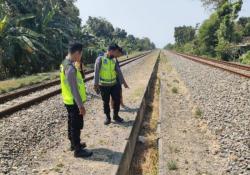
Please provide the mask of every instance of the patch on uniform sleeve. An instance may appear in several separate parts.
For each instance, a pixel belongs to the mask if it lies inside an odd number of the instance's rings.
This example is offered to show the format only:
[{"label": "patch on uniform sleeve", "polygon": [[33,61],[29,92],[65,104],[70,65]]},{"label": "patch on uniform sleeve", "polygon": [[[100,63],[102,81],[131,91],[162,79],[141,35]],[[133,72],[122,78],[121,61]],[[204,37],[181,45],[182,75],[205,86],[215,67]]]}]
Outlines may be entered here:
[{"label": "patch on uniform sleeve", "polygon": [[108,60],[106,59],[105,58],[103,63],[106,64],[108,63]]}]

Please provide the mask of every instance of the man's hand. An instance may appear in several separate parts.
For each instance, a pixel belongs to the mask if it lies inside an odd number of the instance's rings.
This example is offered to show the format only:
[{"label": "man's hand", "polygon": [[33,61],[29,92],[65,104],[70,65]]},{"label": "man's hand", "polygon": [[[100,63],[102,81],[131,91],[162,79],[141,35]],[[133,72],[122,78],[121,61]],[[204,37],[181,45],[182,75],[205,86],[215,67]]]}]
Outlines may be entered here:
[{"label": "man's hand", "polygon": [[100,91],[99,86],[100,85],[94,85],[94,89],[97,94],[99,94]]},{"label": "man's hand", "polygon": [[84,117],[86,113],[85,107],[83,106],[79,108],[80,114],[80,116],[81,114],[83,118]]},{"label": "man's hand", "polygon": [[125,88],[129,88],[129,87],[125,81],[124,86]]}]

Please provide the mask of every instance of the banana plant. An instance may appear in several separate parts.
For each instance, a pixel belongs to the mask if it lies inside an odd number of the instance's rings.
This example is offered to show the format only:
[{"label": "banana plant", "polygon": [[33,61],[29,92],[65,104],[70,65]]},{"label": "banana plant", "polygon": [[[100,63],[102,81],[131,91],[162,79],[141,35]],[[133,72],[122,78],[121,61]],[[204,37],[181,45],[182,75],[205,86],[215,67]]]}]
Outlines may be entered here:
[{"label": "banana plant", "polygon": [[29,15],[24,15],[20,17],[13,17],[13,18],[6,16],[2,19],[0,21],[0,62],[8,69],[13,69],[9,71],[13,76],[17,76],[21,72],[17,71],[21,67],[25,67],[27,63],[34,62],[39,62],[37,54],[41,53],[51,55],[50,51],[44,47],[40,40],[44,39],[45,36],[34,31],[21,25],[22,22],[28,20],[35,18],[35,15],[27,14]]},{"label": "banana plant", "polygon": [[[21,22],[27,20],[35,18],[35,16],[30,14],[29,15],[25,15],[21,17],[9,18],[6,16],[1,20],[0,25],[0,41],[1,45],[0,47],[5,47],[6,43],[17,44],[22,48],[30,53],[40,50],[45,51],[45,53],[49,54],[49,51],[39,43],[39,39],[43,39],[46,37],[42,34],[40,34],[28,28],[21,26],[20,25]],[[39,47],[35,47],[35,45],[37,46]]]}]

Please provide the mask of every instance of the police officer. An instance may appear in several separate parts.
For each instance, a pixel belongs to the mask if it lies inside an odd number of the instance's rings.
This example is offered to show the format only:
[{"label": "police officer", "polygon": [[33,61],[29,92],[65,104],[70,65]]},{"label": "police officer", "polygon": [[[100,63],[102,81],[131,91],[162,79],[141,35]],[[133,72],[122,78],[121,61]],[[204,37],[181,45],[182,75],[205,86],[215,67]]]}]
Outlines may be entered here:
[{"label": "police officer", "polygon": [[[117,81],[119,85],[121,90],[120,91],[120,107],[121,105],[124,109],[125,107],[125,106],[123,102],[122,87],[122,85],[120,83],[119,78],[117,78]],[[119,49],[120,55],[117,56],[119,57],[121,56],[124,55],[124,52],[122,48]],[[123,84],[125,88],[129,88],[125,80],[125,78]],[[111,105],[114,110],[114,102],[111,97]],[[118,64],[119,68],[120,68],[118,59],[116,57],[115,59]]]},{"label": "police officer", "polygon": [[85,84],[81,74],[79,70],[74,66],[75,62],[80,62],[82,55],[82,51],[83,47],[82,44],[74,43],[69,46],[68,53],[65,60],[62,63],[60,67],[60,72],[61,86],[63,101],[67,110],[68,114],[68,137],[70,141],[71,145],[71,150],[74,151],[74,157],[88,157],[93,154],[85,148],[87,144],[81,144],[80,139],[81,130],[83,127],[83,118],[86,112],[84,107],[84,103],[86,100],[86,93]]},{"label": "police officer", "polygon": [[111,123],[110,108],[110,96],[111,96],[114,102],[113,120],[117,122],[123,122],[123,119],[119,116],[120,104],[120,95],[121,87],[118,82],[117,79],[118,77],[120,84],[124,84],[124,79],[118,64],[115,59],[116,58],[120,56],[121,49],[117,44],[113,44],[111,45],[110,45],[106,54],[97,58],[95,64],[95,65],[94,88],[96,92],[100,91],[102,96],[104,111],[106,118],[104,124],[107,125]]}]

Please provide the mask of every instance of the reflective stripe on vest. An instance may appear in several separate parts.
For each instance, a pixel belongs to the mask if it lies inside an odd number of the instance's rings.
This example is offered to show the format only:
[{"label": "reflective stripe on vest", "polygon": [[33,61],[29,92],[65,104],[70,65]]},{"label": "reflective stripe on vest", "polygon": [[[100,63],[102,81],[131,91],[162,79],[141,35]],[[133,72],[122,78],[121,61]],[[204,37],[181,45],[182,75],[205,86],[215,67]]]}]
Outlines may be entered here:
[{"label": "reflective stripe on vest", "polygon": [[100,77],[100,83],[104,85],[112,85],[116,84],[117,80],[117,74],[115,70],[116,61],[112,59],[110,59],[106,57],[102,57],[101,60]]},{"label": "reflective stripe on vest", "polygon": [[[72,94],[71,89],[69,85],[68,81],[65,75],[65,69],[63,64],[61,64],[60,68],[60,72],[61,88],[63,100],[64,104],[71,105],[75,104],[74,103],[74,98]],[[80,72],[81,71],[76,70],[76,75],[78,90],[80,95],[83,102],[85,102],[87,98],[86,93],[86,89],[84,81]]]}]

